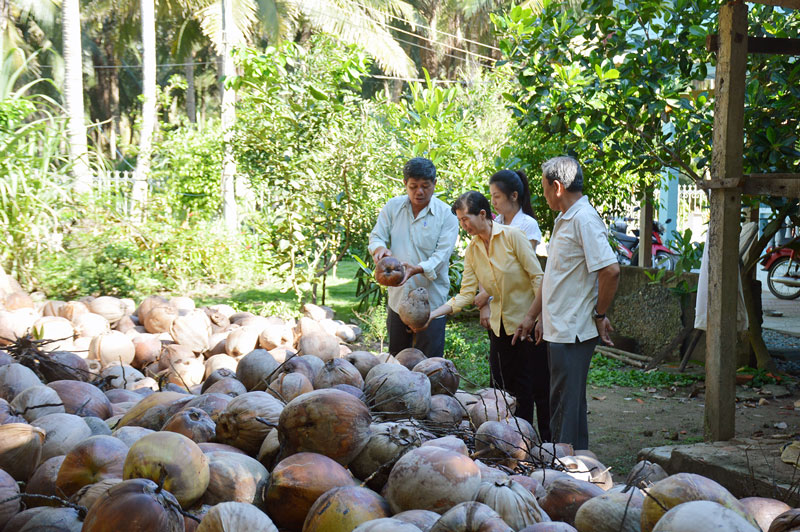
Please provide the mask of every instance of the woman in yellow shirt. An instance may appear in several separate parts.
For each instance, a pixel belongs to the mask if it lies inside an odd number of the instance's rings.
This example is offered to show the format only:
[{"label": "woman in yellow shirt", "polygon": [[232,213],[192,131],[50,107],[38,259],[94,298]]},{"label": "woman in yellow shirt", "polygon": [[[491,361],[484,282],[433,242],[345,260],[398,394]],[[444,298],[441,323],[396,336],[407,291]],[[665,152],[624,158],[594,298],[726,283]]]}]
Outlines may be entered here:
[{"label": "woman in yellow shirt", "polygon": [[[457,312],[473,302],[480,284],[490,297],[490,371],[493,386],[504,389],[517,399],[516,415],[533,423],[534,388],[535,374],[539,365],[534,355],[535,345],[529,338],[513,341],[515,333],[535,320],[531,314],[533,302],[541,284],[543,272],[530,242],[521,230],[493,222],[490,203],[484,195],[475,191],[468,191],[457,199],[452,208],[462,227],[472,238],[465,252],[463,276],[459,294],[431,312],[431,319]],[[540,435],[545,439],[549,438],[549,408],[542,422],[542,415],[538,415]]]}]

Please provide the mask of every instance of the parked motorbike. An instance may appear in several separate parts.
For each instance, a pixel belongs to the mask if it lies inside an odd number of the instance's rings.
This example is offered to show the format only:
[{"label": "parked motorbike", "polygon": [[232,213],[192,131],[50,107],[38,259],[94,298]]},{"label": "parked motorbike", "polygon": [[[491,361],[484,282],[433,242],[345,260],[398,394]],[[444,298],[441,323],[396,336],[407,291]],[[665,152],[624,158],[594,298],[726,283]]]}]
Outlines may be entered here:
[{"label": "parked motorbike", "polygon": [[796,236],[788,242],[782,245],[767,248],[761,262],[763,269],[767,271],[767,284],[770,291],[774,296],[780,299],[790,300],[800,297],[800,236]]},{"label": "parked motorbike", "polygon": [[[616,251],[619,263],[625,265],[638,264],[638,256],[640,240],[638,230],[632,231],[634,236],[627,235],[627,219],[613,221],[610,227],[609,233]],[[663,244],[663,236],[666,228],[660,222],[654,221],[651,239],[651,246],[652,268],[673,270],[677,259],[674,252]],[[666,223],[670,223],[671,219],[667,219]]]}]

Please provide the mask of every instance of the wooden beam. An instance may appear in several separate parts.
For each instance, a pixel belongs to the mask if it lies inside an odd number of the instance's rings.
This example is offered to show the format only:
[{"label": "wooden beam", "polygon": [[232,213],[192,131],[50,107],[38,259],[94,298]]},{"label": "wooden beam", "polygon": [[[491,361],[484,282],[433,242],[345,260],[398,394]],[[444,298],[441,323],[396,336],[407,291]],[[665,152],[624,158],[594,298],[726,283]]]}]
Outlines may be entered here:
[{"label": "wooden beam", "polygon": [[[752,37],[748,38],[747,54],[793,55],[800,55],[800,39],[782,38]],[[719,35],[711,34],[706,36],[706,47],[708,51],[717,52],[719,44]]]},{"label": "wooden beam", "polygon": [[[741,192],[740,187],[712,189],[710,195],[710,221],[708,235],[708,267],[709,275],[706,346],[706,385],[704,435],[707,440],[729,440],[735,436],[735,388],[738,290],[738,241],[740,226]],[[743,152],[744,140],[743,125],[747,59],[747,6],[742,3],[721,5],[719,13],[720,38],[715,83],[717,94],[715,104],[711,174],[712,180],[739,179],[743,174]]]},{"label": "wooden beam", "polygon": [[777,196],[791,198],[800,198],[800,180],[796,179],[760,179],[748,178],[742,188],[742,193],[748,195],[764,195]]},{"label": "wooden beam", "polygon": [[653,218],[654,214],[652,194],[647,189],[642,194],[640,211],[639,212],[639,244],[638,267],[652,268],[652,242]]},{"label": "wooden beam", "polygon": [[783,7],[791,9],[800,9],[800,0],[748,0],[748,2],[753,3]]}]

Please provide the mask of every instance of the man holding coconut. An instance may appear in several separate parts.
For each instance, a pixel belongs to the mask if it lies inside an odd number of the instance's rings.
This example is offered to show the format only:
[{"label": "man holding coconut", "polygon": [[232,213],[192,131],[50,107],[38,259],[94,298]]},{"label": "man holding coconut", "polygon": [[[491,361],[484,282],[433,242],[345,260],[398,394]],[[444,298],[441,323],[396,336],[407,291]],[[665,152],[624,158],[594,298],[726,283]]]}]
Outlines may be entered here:
[{"label": "man holding coconut", "polygon": [[404,264],[404,276],[399,286],[388,286],[387,327],[389,339],[389,352],[393,355],[408,347],[416,347],[429,357],[443,357],[446,317],[442,317],[433,321],[427,329],[414,335],[401,320],[397,312],[401,299],[412,290],[422,287],[427,290],[431,308],[436,308],[445,302],[449,294],[449,260],[455,245],[458,234],[458,222],[447,204],[433,196],[436,183],[436,168],[429,159],[418,157],[408,161],[403,168],[403,180],[407,194],[390,199],[380,212],[377,222],[370,235],[368,248],[376,264],[385,257],[393,256]]},{"label": "man holding coconut", "polygon": [[[548,257],[541,288],[527,316],[514,335],[514,341],[525,340],[533,329],[536,342],[547,341],[550,372],[550,389],[551,429],[554,442],[571,443],[575,449],[588,449],[588,431],[586,387],[589,366],[598,337],[606,344],[613,345],[608,334],[614,331],[606,314],[617,289],[620,271],[616,257],[608,242],[605,224],[583,194],[583,175],[578,161],[570,157],[556,157],[542,164],[542,184],[545,198],[550,208],[560,212],[556,218],[548,247]],[[534,327],[536,316],[541,317]]]}]

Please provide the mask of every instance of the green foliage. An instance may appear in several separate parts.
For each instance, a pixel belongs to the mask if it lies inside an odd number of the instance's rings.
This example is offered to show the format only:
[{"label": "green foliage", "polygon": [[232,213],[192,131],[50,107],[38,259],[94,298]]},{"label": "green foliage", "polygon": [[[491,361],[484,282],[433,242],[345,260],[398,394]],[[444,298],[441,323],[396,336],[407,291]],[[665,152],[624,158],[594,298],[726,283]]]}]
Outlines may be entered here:
[{"label": "green foliage", "polygon": [[386,306],[383,304],[368,309],[362,314],[355,314],[360,319],[363,334],[362,341],[369,346],[373,346],[381,352],[388,348],[388,333],[386,321],[387,317]]},{"label": "green foliage", "polygon": [[254,250],[247,237],[231,238],[217,224],[203,222],[179,225],[167,220],[152,220],[136,226],[118,218],[111,211],[97,211],[86,217],[65,236],[62,252],[53,255],[42,261],[36,269],[37,286],[51,297],[70,299],[85,295],[110,295],[140,297],[162,291],[173,291],[185,294],[202,283],[211,284],[226,282],[232,284],[252,282],[262,276]]},{"label": "green foliage", "polygon": [[357,284],[355,294],[358,303],[356,307],[359,312],[364,312],[367,308],[385,305],[387,298],[387,293],[386,288],[379,284],[374,277],[374,269],[370,267],[371,259],[367,259],[369,263],[365,261],[353,253],[353,258],[359,266],[356,276]]},{"label": "green foliage", "polygon": [[155,145],[151,173],[151,179],[162,184],[161,192],[169,198],[166,203],[178,219],[194,216],[207,220],[217,217],[220,213],[221,199],[220,181],[223,153],[222,135],[218,124],[211,122],[202,129],[193,124],[162,131],[159,142]]},{"label": "green foliage", "polygon": [[754,387],[761,387],[768,384],[775,384],[780,383],[774,374],[764,369],[759,369],[745,366],[737,369],[737,374],[752,375],[753,377],[748,383],[749,386]]},{"label": "green foliage", "polygon": [[[14,91],[4,87],[2,93],[8,95],[0,101],[0,191],[0,221],[4,229],[0,233],[0,264],[5,271],[13,275],[24,285],[30,288],[33,283],[33,269],[40,260],[59,249],[60,235],[72,206],[70,182],[66,175],[69,170],[61,145],[64,139],[65,123],[63,111],[57,103],[46,96],[31,94],[33,83]],[[3,81],[12,86],[14,77]],[[40,80],[43,85],[50,80]]]},{"label": "green foliage", "polygon": [[[656,183],[663,168],[673,168],[696,181],[702,178],[710,160],[713,98],[708,91],[709,71],[715,58],[705,47],[706,34],[715,33],[718,3],[710,0],[643,1],[621,3],[606,0],[583,3],[580,11],[569,9],[559,2],[545,1],[540,16],[517,5],[505,16],[492,18],[501,37],[499,47],[516,74],[520,88],[505,95],[520,127],[518,133],[519,157],[534,153],[537,160],[564,153],[574,154],[583,164],[587,179],[586,190],[596,204],[611,207]],[[749,59],[745,117],[745,171],[795,171],[799,164],[797,135],[799,110],[800,65],[781,56],[753,55]],[[750,8],[750,31],[751,35],[791,37],[798,35],[800,13],[756,4]]]},{"label": "green foliage", "polygon": [[259,233],[269,268],[289,280],[298,298],[322,282],[322,277],[353,247],[362,249],[380,204],[389,196],[387,176],[398,163],[379,154],[391,152],[391,140],[377,122],[370,118],[371,105],[359,97],[360,85],[368,64],[363,53],[336,45],[326,37],[317,37],[309,51],[290,43],[278,49],[270,48],[263,53],[243,49],[237,58],[243,74],[228,81],[240,90],[241,100],[236,131],[232,144],[239,168],[259,196],[259,209],[249,218],[249,224]]},{"label": "green foliage", "polygon": [[683,374],[674,374],[658,370],[645,371],[634,369],[625,369],[623,363],[596,353],[592,359],[588,376],[588,383],[597,386],[649,387],[686,386],[698,380],[703,380],[699,376]]},{"label": "green foliage", "polygon": [[685,297],[697,290],[697,283],[690,284],[683,274],[700,267],[705,243],[701,242],[697,243],[692,242],[692,229],[686,229],[682,234],[673,230],[673,239],[670,243],[670,248],[674,250],[678,257],[673,270],[660,269],[654,273],[647,271],[643,272],[649,279],[651,284],[663,284],[669,287],[670,291],[680,296],[684,299],[683,304],[687,303]]},{"label": "green foliage", "polygon": [[477,322],[477,317],[455,318],[448,321],[445,339],[445,358],[452,360],[462,377],[467,382],[462,382],[461,387],[466,389],[488,387],[490,380],[490,375],[488,358],[489,350],[489,341],[487,332]]}]

